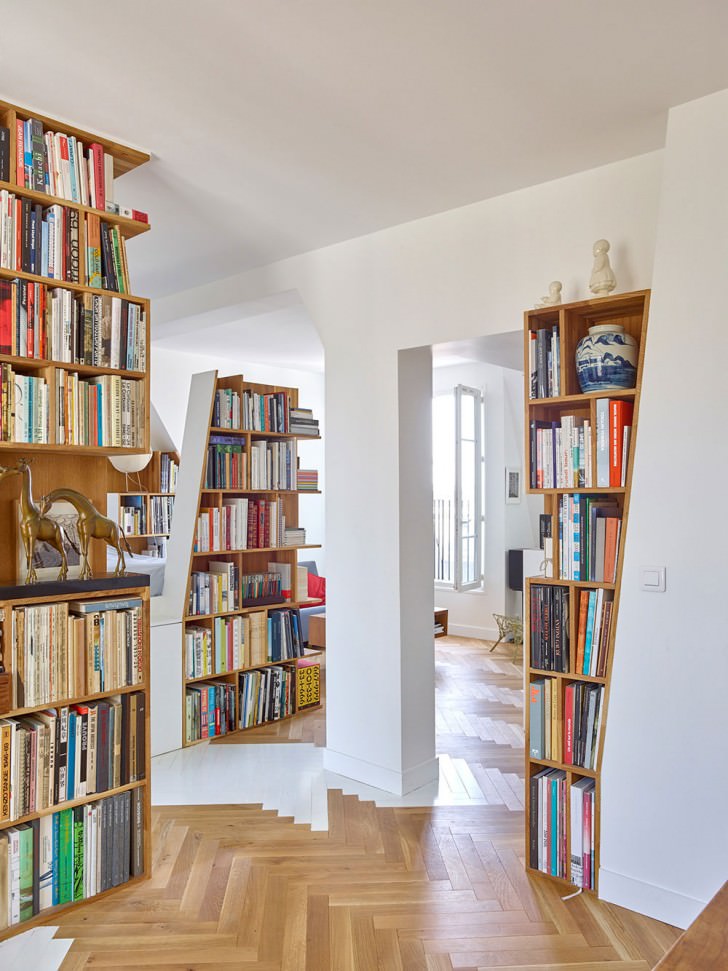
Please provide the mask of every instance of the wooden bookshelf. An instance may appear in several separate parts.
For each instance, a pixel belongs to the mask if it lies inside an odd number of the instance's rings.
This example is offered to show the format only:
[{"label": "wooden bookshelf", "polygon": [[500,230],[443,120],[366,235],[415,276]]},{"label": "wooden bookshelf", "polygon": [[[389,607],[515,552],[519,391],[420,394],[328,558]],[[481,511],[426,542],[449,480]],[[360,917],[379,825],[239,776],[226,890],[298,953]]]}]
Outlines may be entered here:
[{"label": "wooden bookshelf", "polygon": [[[190,549],[182,644],[182,664],[184,675],[182,690],[183,721],[182,730],[182,747],[209,740],[209,736],[198,738],[188,738],[187,690],[208,682],[234,686],[234,729],[226,731],[225,735],[296,716],[298,660],[314,655],[307,651],[301,656],[275,661],[269,659],[246,662],[249,644],[241,648],[243,663],[217,673],[191,673],[188,666],[187,635],[195,627],[211,632],[213,661],[215,661],[215,626],[222,618],[243,625],[251,615],[263,614],[267,622],[273,612],[296,609],[311,603],[308,599],[297,601],[295,595],[297,550],[318,548],[318,544],[284,545],[280,536],[275,545],[265,544],[269,531],[256,540],[248,534],[248,547],[198,551],[195,538]],[[279,395],[292,408],[298,407],[298,389],[249,382],[240,376],[217,378],[211,403],[208,427],[208,455],[217,438],[229,438],[243,457],[244,469],[242,481],[228,479],[223,483],[207,480],[207,463],[203,462],[197,504],[197,516],[223,515],[226,500],[278,502],[278,513],[285,518],[285,528],[298,527],[298,497],[303,492],[294,488],[297,457],[296,440],[318,438],[318,435],[297,435],[281,430],[242,427],[247,422],[242,418],[237,428],[220,425],[214,401],[218,392],[238,395],[241,403],[247,393],[263,396]],[[242,588],[237,591],[237,605],[199,614],[192,611],[193,572],[207,573],[210,564],[218,562],[233,564],[239,578],[249,575],[268,573],[268,562],[287,564],[291,573],[292,594],[289,601],[279,597],[273,602],[264,597],[257,603],[244,600]],[[277,716],[242,728],[241,686],[244,676],[280,667],[289,675],[290,705]],[[253,480],[253,451],[260,442],[269,442],[273,448],[287,448],[287,476],[274,482]]]},{"label": "wooden bookshelf", "polygon": [[[594,787],[588,816],[593,837],[589,864],[581,867],[593,875],[585,892],[598,891],[602,753],[606,727],[635,448],[649,305],[649,291],[641,291],[525,312],[525,448],[528,492],[543,495],[544,513],[551,517],[553,557],[551,578],[528,578],[524,595],[526,686],[526,866],[529,872],[575,890],[585,880],[571,860],[579,855],[578,843],[572,848],[572,832],[585,831],[572,817],[572,785]],[[570,559],[574,545],[564,535],[562,505],[565,496],[591,512],[603,495],[608,515],[620,520],[614,581],[561,578],[562,566],[571,572]],[[635,388],[626,390],[580,393],[574,356],[578,341],[588,333],[588,327],[602,323],[618,324],[639,343]],[[531,469],[539,459],[534,421],[560,428],[563,416],[573,416],[589,424],[571,440],[575,455],[587,455],[583,476],[592,473],[589,487],[539,488],[531,482]],[[597,454],[605,436],[597,430],[598,399],[631,402],[633,410],[623,486],[597,486]],[[529,353],[532,333],[557,328],[560,347],[557,394],[552,397],[530,398],[532,357]],[[567,697],[575,691],[601,693],[601,719],[594,734],[595,744],[583,761],[590,766],[572,764],[577,726],[567,719]],[[590,623],[594,631],[605,614],[595,610],[596,619],[579,615],[583,594],[584,604],[612,602],[607,636],[595,643],[589,675],[579,649],[587,644]],[[542,680],[550,693],[552,711],[556,716],[553,734],[543,743],[549,758],[536,757],[541,725],[531,723],[531,704],[538,705]],[[543,836],[544,794],[549,802],[558,784],[564,797],[554,844],[552,828],[546,841]],[[536,665],[536,653],[547,637],[560,644],[556,658],[552,655],[548,663],[557,669]],[[588,541],[595,544],[585,555],[597,561],[596,529]],[[582,577],[587,566],[581,546],[576,552]],[[603,672],[592,671],[600,648]],[[546,784],[535,778],[545,771],[554,773]],[[554,605],[554,614],[544,613],[543,603]],[[579,531],[580,542],[586,533]],[[552,625],[545,634],[546,622]]]},{"label": "wooden bookshelf", "polygon": [[[8,129],[9,156],[5,179],[0,182],[0,192],[38,211],[31,214],[45,216],[49,207],[58,206],[77,219],[78,265],[74,280],[68,272],[67,279],[43,276],[22,265],[19,253],[14,264],[9,261],[12,254],[4,252],[0,272],[0,281],[17,281],[17,287],[36,285],[35,294],[45,291],[45,315],[49,330],[51,321],[50,290],[68,291],[72,294],[75,314],[76,298],[91,294],[106,300],[120,299],[140,309],[139,333],[145,365],[142,370],[97,366],[78,360],[77,348],[69,346],[68,360],[40,360],[40,332],[45,324],[36,312],[35,324],[39,329],[33,351],[26,356],[19,354],[2,354],[0,364],[9,365],[19,375],[31,375],[45,380],[48,387],[48,437],[42,444],[79,454],[79,450],[88,448],[91,455],[99,448],[110,447],[131,451],[149,451],[149,384],[146,360],[149,344],[150,309],[148,300],[141,296],[87,285],[88,254],[86,232],[86,218],[93,215],[118,232],[122,240],[127,241],[150,230],[149,223],[56,196],[23,184],[22,169],[18,169],[17,124],[34,119],[42,124],[44,132],[54,132],[80,140],[87,151],[90,145],[100,145],[112,162],[115,179],[149,160],[147,154],[19,106],[2,101],[0,105],[0,126]],[[87,380],[112,375],[132,382],[130,394],[138,383],[139,412],[130,433],[131,445],[107,442],[103,445],[62,441],[57,412],[59,396],[62,392],[61,379],[64,373]],[[12,429],[7,429],[0,442],[0,450],[15,451],[21,446],[41,444],[16,441]],[[40,262],[42,228],[35,222],[36,259]],[[75,254],[75,238],[66,240],[69,253]],[[48,162],[47,147],[41,138],[41,156]],[[8,201],[14,220],[20,216]],[[131,280],[126,290],[132,291]]]},{"label": "wooden bookshelf", "polygon": [[[148,154],[14,104],[0,101],[0,127],[7,128],[9,152],[3,164],[0,192],[24,244],[23,228],[30,232],[24,250],[18,257],[18,236],[5,235],[0,257],[0,372],[8,390],[3,399],[17,406],[17,396],[33,378],[46,381],[47,403],[40,411],[41,397],[32,398],[37,414],[47,421],[48,435],[17,435],[17,423],[6,414],[0,433],[0,466],[16,469],[20,458],[29,461],[34,501],[57,488],[75,489],[88,497],[97,509],[104,511],[110,470],[107,456],[148,452],[150,411],[148,358],[150,306],[146,297],[88,285],[87,218],[98,217],[118,239],[117,268],[126,278],[125,290],[134,291],[121,250],[125,243],[150,230],[147,222],[40,191],[31,181],[26,186],[17,162],[17,124],[34,119],[42,124],[44,149],[30,159],[47,158],[46,131],[82,140],[85,148],[99,144],[109,158],[106,199],[117,197],[109,182],[150,160]],[[76,579],[71,565],[70,579],[24,584],[25,567],[19,563],[18,504],[21,476],[11,475],[0,480],[0,653],[5,674],[0,673],[0,700],[7,687],[10,699],[0,710],[0,724],[11,719],[36,718],[52,708],[60,714],[73,705],[96,705],[116,698],[125,710],[143,702],[143,719],[139,716],[143,749],[135,748],[137,758],[144,756],[135,780],[109,787],[103,779],[103,791],[82,796],[83,788],[60,789],[46,805],[47,790],[30,797],[30,781],[15,779],[16,793],[31,810],[0,819],[0,833],[7,848],[6,832],[18,825],[38,826],[54,814],[128,793],[142,811],[143,859],[129,883],[149,876],[151,868],[149,634],[149,579],[145,576],[114,577],[106,574],[106,546],[94,540],[88,552],[94,579]],[[37,669],[30,693],[19,692],[30,672],[19,660],[19,629],[13,622],[26,609],[42,613],[44,604],[60,604],[59,615],[79,600],[100,602],[140,599],[140,625],[129,635],[140,651],[130,684],[121,677],[129,658],[120,648],[113,662],[118,678],[101,689],[89,672],[64,690],[33,694],[49,675],[47,666]],[[107,413],[120,421],[104,445],[83,443],[97,439],[64,434],[73,416],[80,430],[98,416],[87,410],[90,396],[83,386],[76,390],[75,383],[99,380],[103,380]],[[51,265],[42,255],[50,250],[50,210],[54,205],[63,233],[62,278],[38,273]],[[1,939],[87,901],[77,900],[47,907],[21,923],[4,927],[0,916]],[[65,329],[53,331],[53,294],[66,303]],[[118,888],[100,889],[91,897],[88,884],[82,891],[93,900]],[[75,647],[93,660],[85,642],[78,641]],[[93,335],[96,339],[82,343],[81,334]],[[64,655],[56,640],[55,659]],[[119,438],[120,427],[126,426],[127,434]],[[7,723],[0,736],[8,738]],[[4,781],[0,766],[0,792]],[[116,800],[121,812],[125,801]]]},{"label": "wooden bookshelf", "polygon": [[[155,554],[161,557],[166,556],[164,541],[169,539],[175,492],[173,488],[162,489],[162,485],[173,486],[174,482],[163,481],[162,468],[165,462],[169,470],[174,465],[178,470],[179,464],[179,453],[154,451],[148,466],[138,474],[126,475],[116,470],[110,470],[109,477],[110,490],[107,494],[107,515],[120,525],[134,553],[142,554],[150,545],[149,540],[155,541],[151,545],[161,551]],[[144,525],[142,530],[129,532],[125,530],[122,509],[126,506],[134,506],[141,511],[140,518]],[[169,529],[155,529],[154,507],[160,501],[166,501],[169,506]]]},{"label": "wooden bookshelf", "polygon": [[[9,853],[9,832],[20,826],[31,831],[35,841],[41,832],[41,819],[125,793],[141,793],[129,796],[129,852],[134,855],[133,799],[140,800],[142,816],[140,831],[142,846],[136,857],[143,867],[136,875],[131,867],[129,879],[78,900],[64,902],[38,909],[28,919],[0,928],[0,940],[53,918],[58,912],[82,904],[148,876],[151,869],[151,822],[149,678],[149,581],[147,576],[108,577],[83,581],[45,582],[25,587],[0,587],[0,619],[3,667],[12,686],[10,707],[0,712],[0,744],[8,753],[10,764],[6,777],[0,768],[0,854]],[[75,705],[83,707],[141,694],[144,699],[144,715],[137,727],[143,733],[135,751],[143,756],[137,764],[137,778],[129,780],[124,777],[131,757],[128,748],[117,764],[118,784],[87,794],[72,786],[73,797],[54,796],[54,777],[63,788],[58,773],[47,772],[48,800],[44,799],[43,772],[36,771],[34,792],[27,797],[35,802],[27,812],[15,802],[11,817],[8,785],[13,779],[13,760],[21,758],[18,732],[12,745],[9,724],[28,728],[34,715],[55,712],[59,719]],[[132,672],[130,653],[126,657],[126,668],[117,668],[115,682],[104,690],[70,694],[67,690],[48,694],[44,703],[25,705],[18,703],[20,691],[43,682],[24,666],[25,649],[19,633],[18,612],[44,605],[65,604],[70,609],[75,602],[96,602],[100,605],[131,600],[140,602],[141,625],[139,642],[138,669]],[[81,659],[86,662],[84,676],[93,664],[93,645],[85,639]],[[84,789],[89,761],[80,762],[76,778]],[[59,858],[54,855],[53,883],[59,883]],[[53,638],[54,649],[62,656],[58,640]],[[0,892],[0,901],[7,906],[3,888]],[[107,764],[112,775],[113,760],[110,755]],[[119,733],[122,749],[125,745],[122,729]],[[37,869],[32,874],[33,882],[39,881]],[[20,904],[29,899],[27,891],[21,897]],[[59,745],[62,737],[56,729],[56,741]],[[73,643],[69,637],[67,659]],[[67,770],[72,764],[66,752]],[[100,741],[96,751],[100,759]],[[21,792],[22,781],[15,792]]]}]

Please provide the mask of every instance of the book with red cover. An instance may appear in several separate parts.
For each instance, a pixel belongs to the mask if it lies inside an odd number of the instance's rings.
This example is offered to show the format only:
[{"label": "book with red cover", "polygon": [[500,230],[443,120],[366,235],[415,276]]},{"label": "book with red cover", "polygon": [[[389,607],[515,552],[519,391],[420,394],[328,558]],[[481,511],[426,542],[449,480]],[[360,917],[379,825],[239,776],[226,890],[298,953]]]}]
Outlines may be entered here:
[{"label": "book with red cover", "polygon": [[621,525],[621,520],[615,517],[608,517],[606,521],[605,555],[604,560],[604,581],[610,583],[615,582],[620,527]]},{"label": "book with red cover", "polygon": [[610,487],[618,487],[622,484],[623,439],[625,426],[631,426],[633,413],[633,403],[625,400],[610,400]]},{"label": "book with red cover", "polygon": [[23,187],[26,185],[25,179],[24,146],[24,136],[25,132],[24,123],[19,117],[16,121],[16,181],[18,186]]}]

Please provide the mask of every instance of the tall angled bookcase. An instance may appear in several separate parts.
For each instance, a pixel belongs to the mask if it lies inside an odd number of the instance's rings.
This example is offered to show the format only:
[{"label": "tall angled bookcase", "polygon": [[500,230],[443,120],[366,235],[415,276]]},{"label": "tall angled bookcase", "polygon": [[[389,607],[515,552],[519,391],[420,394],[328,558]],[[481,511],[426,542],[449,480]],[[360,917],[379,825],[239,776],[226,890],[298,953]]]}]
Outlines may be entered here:
[{"label": "tall angled bookcase", "polygon": [[[11,473],[0,480],[0,906],[0,940],[151,874],[151,840],[149,660],[149,578],[107,576],[105,544],[93,541],[90,550],[91,580],[54,578],[27,585],[18,541],[18,489],[27,475]],[[0,101],[0,465],[14,471],[22,458],[29,464],[34,500],[58,488],[78,490],[100,510],[105,508],[110,456],[149,451],[149,301],[131,291],[124,244],[150,229],[145,215],[110,203],[114,180],[149,160],[148,154],[16,105]]]},{"label": "tall angled bookcase", "polygon": [[306,542],[299,527],[299,494],[311,494],[311,488],[300,488],[297,479],[297,441],[319,438],[315,418],[297,419],[298,389],[248,382],[242,375],[216,378],[197,508],[197,523],[190,556],[183,625],[182,743],[184,747],[295,716],[298,710],[299,662],[320,652],[305,649],[297,608],[315,603],[297,585],[297,551],[319,547]]},{"label": "tall angled bookcase", "polygon": [[[542,495],[552,559],[545,576],[528,578],[524,596],[526,744],[526,866],[530,872],[588,892],[598,892],[602,752],[607,724],[609,693],[622,574],[649,307],[649,290],[526,311],[525,316],[525,448],[528,492]],[[578,341],[599,324],[618,325],[638,343],[635,386],[629,389],[581,392],[575,362]]]}]

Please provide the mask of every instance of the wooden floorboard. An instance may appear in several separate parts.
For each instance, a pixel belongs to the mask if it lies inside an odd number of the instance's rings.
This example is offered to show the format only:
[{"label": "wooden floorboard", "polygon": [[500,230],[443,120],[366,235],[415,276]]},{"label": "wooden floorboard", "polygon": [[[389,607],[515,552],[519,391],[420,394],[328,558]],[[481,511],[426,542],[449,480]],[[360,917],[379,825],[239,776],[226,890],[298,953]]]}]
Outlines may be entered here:
[{"label": "wooden floorboard", "polygon": [[[328,796],[329,832],[315,832],[258,806],[175,806],[154,808],[153,879],[54,920],[61,936],[75,939],[62,969],[124,968],[285,971],[463,971],[497,967],[503,971],[649,971],[679,936],[678,930],[583,895],[564,902],[554,884],[527,876],[523,868],[522,751],[522,704],[520,668],[512,663],[508,645],[491,656],[480,642],[448,638],[437,641],[438,741],[449,772],[448,784],[480,804],[386,809],[333,789]],[[323,715],[311,711],[306,728],[294,730],[295,721],[259,731],[258,741],[293,741],[299,735],[325,745]],[[254,740],[250,732],[235,744]]]}]

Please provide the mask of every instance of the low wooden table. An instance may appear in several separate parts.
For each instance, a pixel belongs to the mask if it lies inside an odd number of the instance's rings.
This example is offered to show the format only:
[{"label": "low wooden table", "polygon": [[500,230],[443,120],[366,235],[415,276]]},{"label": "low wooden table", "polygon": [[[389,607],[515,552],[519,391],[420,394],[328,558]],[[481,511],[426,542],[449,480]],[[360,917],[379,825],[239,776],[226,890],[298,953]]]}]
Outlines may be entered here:
[{"label": "low wooden table", "polygon": [[435,638],[448,636],[448,609],[439,608],[435,607],[434,612],[434,623],[436,628],[438,625],[443,629],[440,631],[435,630]]},{"label": "low wooden table", "polygon": [[308,642],[310,648],[326,649],[326,616],[323,612],[322,614],[314,614],[309,617]]}]

